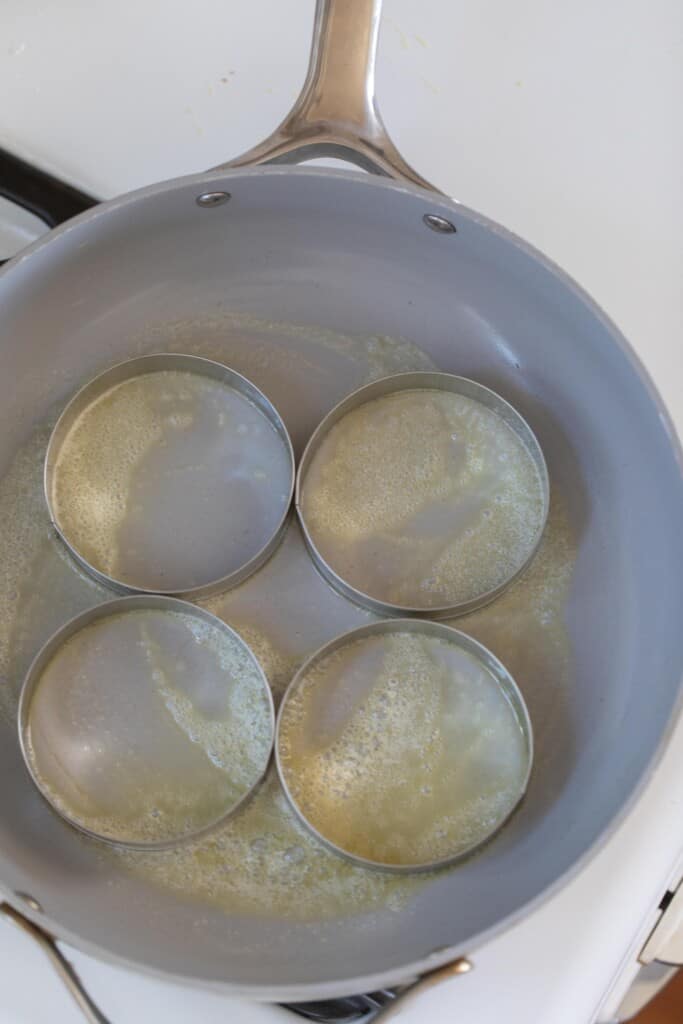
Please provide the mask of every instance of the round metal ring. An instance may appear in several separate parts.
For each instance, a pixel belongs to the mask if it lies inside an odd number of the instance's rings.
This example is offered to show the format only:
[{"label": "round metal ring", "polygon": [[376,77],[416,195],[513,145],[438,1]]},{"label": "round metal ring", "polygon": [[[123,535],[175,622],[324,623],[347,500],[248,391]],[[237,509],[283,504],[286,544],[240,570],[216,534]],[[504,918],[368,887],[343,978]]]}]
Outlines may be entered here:
[{"label": "round metal ring", "polygon": [[[494,600],[523,573],[537,550],[547,519],[549,508],[549,479],[543,452],[531,428],[523,418],[507,401],[487,387],[466,378],[441,372],[419,371],[398,374],[375,381],[358,389],[343,400],[323,419],[309,440],[298,467],[295,496],[296,509],[308,549],[318,570],[326,580],[346,597],[380,615],[411,615],[433,619],[447,619],[470,612]],[[530,458],[537,476],[540,503],[537,528],[520,561],[495,585],[456,602],[434,606],[427,603],[421,606],[396,603],[353,583],[344,572],[336,569],[331,559],[324,554],[306,512],[307,478],[316,457],[333,429],[348,415],[366,404],[404,391],[445,392],[463,396],[495,413],[514,434]],[[364,566],[372,563],[370,554],[360,563]]]},{"label": "round metal ring", "polygon": [[[275,740],[275,757],[280,780],[291,806],[307,829],[332,851],[358,864],[394,873],[427,872],[447,866],[467,857],[486,843],[503,827],[526,793],[533,763],[533,734],[529,714],[521,692],[510,673],[489,650],[469,636],[445,624],[412,618],[384,620],[349,631],[321,647],[297,671],[284,695],[278,711]],[[441,722],[430,721],[430,734],[458,757],[457,774],[469,770],[479,776],[467,761],[472,749],[449,743],[453,729],[442,708],[447,707],[452,718],[465,701],[477,722],[483,686],[487,691],[491,714],[478,728],[475,739],[488,744],[475,768],[489,769],[505,754],[510,754],[502,773],[514,762],[518,773],[503,805],[496,806],[497,792],[490,806],[486,828],[479,823],[476,838],[471,840],[472,816],[467,820],[460,839],[443,834],[453,850],[415,862],[403,862],[400,858],[376,859],[354,851],[353,845],[366,845],[374,824],[366,814],[345,834],[345,802],[355,797],[337,794],[355,771],[367,786],[366,759],[372,762],[376,740],[363,734],[363,741],[349,749],[344,747],[337,766],[333,749],[342,730],[373,721],[367,706],[372,685],[356,664],[332,667],[327,695],[322,673],[338,653],[372,640],[415,635],[429,645],[433,640],[457,652],[456,670],[446,662],[447,684],[462,687],[457,700],[450,704],[440,681]],[[309,740],[308,756],[316,759],[316,773],[322,761],[333,779],[334,793],[327,789],[321,815],[336,834],[333,838],[309,817],[308,795],[297,798],[296,758],[301,756],[304,733]],[[401,698],[403,668],[392,663],[392,693],[383,688],[376,703],[382,721]],[[400,778],[401,764],[390,768],[392,785],[398,785],[398,792],[387,795],[381,810],[388,815],[406,798],[406,789],[418,783]],[[402,823],[391,822],[385,847],[403,830],[425,829],[425,822],[405,824],[405,815]],[[485,739],[485,732],[494,720],[505,722],[497,737]],[[368,655],[374,670],[385,652],[375,647]],[[315,696],[307,704],[301,694],[307,685]],[[416,743],[413,728],[412,721],[405,738]],[[454,804],[447,807],[448,815],[464,811]],[[428,825],[439,826],[449,818],[445,815]],[[416,722],[419,714],[420,691],[414,707]],[[424,746],[411,753],[427,757]],[[500,751],[505,739],[509,750]],[[458,670],[466,682],[457,681]]]},{"label": "round metal ring", "polygon": [[[215,361],[185,354],[165,353],[134,358],[109,368],[81,388],[65,407],[52,432],[47,449],[44,470],[45,497],[53,525],[75,559],[90,575],[119,593],[157,593],[193,599],[209,596],[237,585],[263,565],[284,537],[294,487],[295,461],[289,434],[275,407],[257,387],[239,373]],[[100,479],[90,487],[86,517],[79,513],[78,528],[68,521],[57,494],[68,493],[61,503],[67,505],[90,484],[80,465],[69,488],[60,483],[63,460],[75,467],[77,455],[64,456],[73,436],[88,438],[83,417],[105,400],[111,403],[122,395],[121,389],[137,384],[151,374],[169,373],[177,376],[176,389],[198,377],[212,393],[183,399],[187,405],[174,415],[174,405],[164,412],[164,432],[152,448],[157,468],[153,507],[157,515],[168,520],[161,538],[157,523],[143,515],[135,528],[136,554],[124,570],[107,567],[91,541],[99,527],[97,516],[122,500],[121,488]],[[247,474],[245,468],[255,469],[250,463],[233,469],[235,480],[230,475],[230,460],[239,457],[254,460],[256,451],[269,460],[264,471]],[[107,467],[109,444],[103,442],[91,456],[101,478]],[[250,421],[234,428],[245,437],[230,437],[223,421],[238,415]],[[126,442],[126,423],[103,421],[110,435]],[[187,452],[188,431],[197,430],[192,453],[198,466],[192,464]],[[139,473],[138,489],[152,490],[150,473]],[[263,426],[273,434],[262,433],[259,450],[248,432],[261,431]],[[201,568],[193,564],[195,546],[200,545]],[[209,426],[195,427],[193,422],[210,420]],[[214,459],[210,466],[200,464],[204,457]],[[238,511],[233,501],[244,501]],[[216,537],[209,550],[209,537]]]},{"label": "round metal ring", "polygon": [[276,717],[270,688],[259,662],[243,639],[226,623],[194,604],[163,596],[137,595],[101,603],[74,618],[53,634],[34,659],[22,685],[18,710],[19,743],[28,772],[43,798],[69,825],[102,842],[134,849],[165,849],[201,836],[229,818],[249,799],[266,774],[272,750]]}]

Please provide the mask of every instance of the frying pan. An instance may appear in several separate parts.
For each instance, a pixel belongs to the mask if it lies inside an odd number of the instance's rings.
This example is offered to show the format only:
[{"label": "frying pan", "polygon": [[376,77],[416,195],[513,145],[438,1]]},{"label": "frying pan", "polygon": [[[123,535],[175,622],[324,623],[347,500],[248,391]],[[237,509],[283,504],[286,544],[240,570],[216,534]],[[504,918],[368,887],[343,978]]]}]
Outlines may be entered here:
[{"label": "frying pan", "polygon": [[[200,346],[211,329],[223,356],[260,386],[281,412],[299,453],[322,415],[360,382],[339,354],[324,373],[315,363],[312,338],[342,332],[351,345],[377,346],[379,338],[409,339],[441,370],[477,379],[508,399],[532,425],[547,458],[553,494],[562,498],[571,524],[575,557],[562,617],[569,649],[568,678],[560,687],[552,661],[534,659],[535,630],[523,629],[515,647],[493,649],[514,671],[530,710],[537,742],[536,766],[525,802],[512,821],[481,854],[419,886],[400,911],[376,910],[311,921],[222,911],[131,876],[51,815],[36,797],[21,763],[13,722],[1,724],[0,883],[12,913],[87,952],[157,974],[256,999],[288,1001],[322,999],[404,983],[443,964],[463,969],[463,958],[566,881],[614,830],[661,754],[678,707],[683,660],[683,530],[681,455],[670,420],[644,370],[618,330],[574,282],[533,248],[486,218],[438,194],[404,162],[386,135],[372,92],[380,0],[318,0],[311,67],[302,93],[289,116],[265,143],[216,170],[155,185],[85,211],[22,252],[0,275],[3,332],[0,344],[0,467],[4,471],[33,428],[66,402],[78,385],[109,365],[144,351]],[[309,587],[324,585],[301,572],[272,616],[300,614],[305,628],[320,626]],[[340,157],[373,173],[292,168],[288,165],[323,155]],[[307,337],[305,360],[296,338]]]}]

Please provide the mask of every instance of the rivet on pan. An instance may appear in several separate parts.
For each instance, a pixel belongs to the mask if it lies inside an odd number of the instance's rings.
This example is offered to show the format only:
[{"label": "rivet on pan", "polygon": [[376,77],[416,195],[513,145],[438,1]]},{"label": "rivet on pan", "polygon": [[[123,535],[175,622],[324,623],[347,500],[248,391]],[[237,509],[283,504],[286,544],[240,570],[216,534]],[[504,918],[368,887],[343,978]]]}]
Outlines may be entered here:
[{"label": "rivet on pan", "polygon": [[29,894],[19,891],[15,891],[14,895],[26,905],[30,909],[36,912],[43,912],[43,908],[39,902]]},{"label": "rivet on pan", "polygon": [[223,191],[216,191],[203,193],[196,197],[196,204],[202,207],[215,207],[226,203],[231,197],[230,193]]},{"label": "rivet on pan", "polygon": [[457,230],[454,224],[447,219],[439,215],[433,214],[425,214],[422,219],[426,226],[436,232],[446,234],[455,233]]}]

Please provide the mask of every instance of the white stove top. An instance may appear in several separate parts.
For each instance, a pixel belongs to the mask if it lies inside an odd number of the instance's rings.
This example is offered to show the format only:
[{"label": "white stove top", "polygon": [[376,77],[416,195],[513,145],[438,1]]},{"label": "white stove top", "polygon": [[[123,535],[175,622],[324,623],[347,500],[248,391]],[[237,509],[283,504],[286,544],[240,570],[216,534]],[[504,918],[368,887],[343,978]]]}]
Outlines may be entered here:
[{"label": "white stove top", "polygon": [[[683,9],[677,0],[581,1],[562,5],[527,0],[445,4],[440,0],[385,0],[377,88],[386,122],[405,157],[440,188],[518,232],[566,268],[603,306],[630,338],[655,379],[683,434],[682,278],[683,140],[676,129],[683,86],[683,64],[675,45],[683,30]],[[0,144],[100,197],[223,162],[265,136],[286,112],[301,82],[306,65],[314,0],[196,0],[193,5],[145,0],[46,3],[42,0],[5,0],[0,10]],[[635,958],[654,919],[660,897],[683,869],[683,723],[679,723],[665,756],[627,820],[586,869],[539,910],[482,949],[472,951],[475,971],[432,990],[403,1013],[404,1022],[499,1023],[502,1007],[509,1024],[588,1024],[609,1019],[636,969]],[[106,1014],[117,1024],[149,1020],[275,1024],[295,1019],[279,1008],[245,1003],[144,978],[74,953],[72,959]],[[0,1024],[76,1024],[81,1018],[39,952],[11,926],[0,923]],[[35,230],[30,218],[19,218],[10,229],[18,245]]]}]

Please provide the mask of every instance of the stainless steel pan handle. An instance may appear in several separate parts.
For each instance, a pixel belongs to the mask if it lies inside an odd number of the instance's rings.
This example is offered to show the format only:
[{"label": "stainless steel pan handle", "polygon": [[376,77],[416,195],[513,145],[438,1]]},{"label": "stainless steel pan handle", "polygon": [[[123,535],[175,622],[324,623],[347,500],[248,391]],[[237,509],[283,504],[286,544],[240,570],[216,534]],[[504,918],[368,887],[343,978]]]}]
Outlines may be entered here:
[{"label": "stainless steel pan handle", "polygon": [[57,973],[70,993],[89,1024],[110,1024],[109,1019],[104,1016],[90,997],[73,967],[60,951],[53,937],[37,925],[22,915],[13,907],[6,903],[0,903],[0,912],[22,929],[32,940],[38,944],[48,957]]},{"label": "stainless steel pan handle", "polygon": [[[24,916],[7,902],[1,902],[0,912],[24,931],[45,953],[89,1024],[110,1024],[109,1018],[104,1016],[87,992],[75,970],[59,949],[54,938],[46,931]],[[470,971],[472,966],[470,960],[460,957],[453,961],[426,973],[397,992],[393,1000],[379,1010],[371,1020],[383,1022],[396,1015],[403,1009],[409,999],[435,984]]]},{"label": "stainless steel pan handle", "polygon": [[397,1017],[406,1006],[414,998],[433,986],[447,980],[469,972],[472,968],[472,964],[467,958],[459,957],[453,961],[424,974],[412,983],[399,990],[394,999],[379,1010],[371,1019],[371,1024],[383,1024],[390,1019]]},{"label": "stainless steel pan handle", "polygon": [[304,86],[292,109],[279,126],[267,139],[240,156],[220,166],[216,170],[265,164],[296,164],[320,157],[335,157],[347,161],[372,173],[411,183],[434,192],[438,191],[415,171],[403,158],[389,137],[380,114],[375,95],[375,65],[382,0],[317,0],[310,62]]}]

